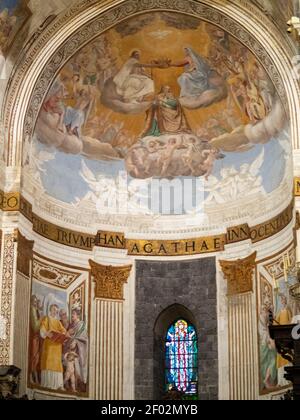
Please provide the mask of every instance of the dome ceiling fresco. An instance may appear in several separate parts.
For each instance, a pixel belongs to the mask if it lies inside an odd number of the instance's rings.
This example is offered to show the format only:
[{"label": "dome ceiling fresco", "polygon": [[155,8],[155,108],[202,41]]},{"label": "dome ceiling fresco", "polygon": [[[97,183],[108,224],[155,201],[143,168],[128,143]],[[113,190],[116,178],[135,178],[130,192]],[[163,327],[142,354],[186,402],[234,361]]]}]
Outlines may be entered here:
[{"label": "dome ceiling fresco", "polygon": [[[33,140],[27,147],[25,161],[26,173],[42,191],[53,199],[80,208],[88,203],[101,211],[111,213],[123,212],[125,199],[128,213],[157,214],[182,214],[200,211],[204,203],[217,206],[238,201],[253,194],[264,197],[276,190],[286,179],[287,162],[291,155],[288,128],[288,119],[274,87],[265,70],[251,52],[238,41],[217,27],[195,18],[168,12],[144,14],[126,21],[104,33],[82,49],[63,67],[53,83],[45,99],[39,115]],[[165,211],[160,202],[164,184],[171,187]]]}]

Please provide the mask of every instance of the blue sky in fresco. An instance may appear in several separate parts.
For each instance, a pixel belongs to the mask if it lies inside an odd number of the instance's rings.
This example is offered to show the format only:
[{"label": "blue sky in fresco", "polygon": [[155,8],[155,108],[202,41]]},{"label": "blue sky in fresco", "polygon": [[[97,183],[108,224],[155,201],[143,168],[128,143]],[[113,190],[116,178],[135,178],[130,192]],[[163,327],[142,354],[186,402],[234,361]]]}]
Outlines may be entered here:
[{"label": "blue sky in fresco", "polygon": [[20,2],[20,0],[0,0],[0,10],[6,9],[6,8],[11,12],[13,11]]},{"label": "blue sky in fresco", "polygon": [[[57,199],[69,203],[74,202],[76,197],[80,199],[84,197],[88,190],[88,186],[80,175],[81,163],[84,158],[80,155],[68,155],[57,150],[55,159],[44,164],[45,173],[41,173],[42,182],[48,194]],[[258,145],[249,151],[242,153],[225,153],[225,158],[216,162],[214,168],[213,175],[220,179],[220,172],[222,168],[234,166],[238,170],[243,163],[252,163],[260,154],[263,148],[265,153],[264,160],[260,173],[263,179],[263,185],[268,194],[278,187],[282,180],[284,175],[285,165],[284,151],[278,140],[274,139],[263,145]],[[125,169],[124,161],[114,162],[95,161],[84,159],[87,165],[95,175],[102,173],[113,176],[117,176],[118,172]],[[37,142],[39,151],[47,147]]]}]

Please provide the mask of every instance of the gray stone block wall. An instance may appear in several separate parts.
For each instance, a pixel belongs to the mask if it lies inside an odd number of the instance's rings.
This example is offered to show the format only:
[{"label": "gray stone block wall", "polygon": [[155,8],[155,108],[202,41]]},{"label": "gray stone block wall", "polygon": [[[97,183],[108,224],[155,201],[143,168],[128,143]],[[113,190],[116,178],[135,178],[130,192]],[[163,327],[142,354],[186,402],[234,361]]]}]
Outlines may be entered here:
[{"label": "gray stone block wall", "polygon": [[[163,371],[157,359],[163,356],[159,347],[163,349],[163,338],[158,339],[155,335],[154,328],[157,319],[163,311],[175,304],[181,305],[189,310],[193,314],[194,322],[198,335],[198,350],[199,354],[198,369],[199,398],[203,400],[218,400],[218,352],[217,319],[216,263],[215,258],[206,258],[195,260],[171,262],[157,261],[136,261],[136,307],[135,316],[136,320],[135,341],[135,399],[140,400],[156,399],[161,397],[164,378]],[[179,312],[178,317],[183,316]]]}]

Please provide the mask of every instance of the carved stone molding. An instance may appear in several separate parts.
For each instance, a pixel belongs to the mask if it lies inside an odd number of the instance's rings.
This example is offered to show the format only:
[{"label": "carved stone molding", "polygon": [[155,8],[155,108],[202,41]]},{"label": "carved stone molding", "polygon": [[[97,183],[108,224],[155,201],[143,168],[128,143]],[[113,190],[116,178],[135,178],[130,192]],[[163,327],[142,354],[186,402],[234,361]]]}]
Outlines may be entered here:
[{"label": "carved stone molding", "polygon": [[11,340],[12,307],[13,297],[13,278],[14,272],[15,250],[14,244],[15,242],[15,234],[13,233],[3,234],[3,238],[2,247],[3,247],[2,254],[3,261],[2,272],[2,279],[0,279],[0,285],[2,290],[1,297],[0,314],[5,321],[5,325],[6,329],[5,334],[5,339],[0,340],[0,365],[9,365],[11,360],[11,350],[10,346]]},{"label": "carved stone molding", "polygon": [[72,284],[80,277],[81,273],[69,270],[54,266],[48,262],[42,261],[38,259],[34,258],[33,261],[33,265],[32,276],[39,281],[47,284],[51,284],[59,288],[66,289]]},{"label": "carved stone molding", "polygon": [[252,292],[253,290],[253,274],[256,263],[255,262],[257,253],[255,252],[244,259],[240,259],[233,261],[229,261],[221,260],[220,263],[225,279],[228,281],[228,296],[232,296],[245,293]]},{"label": "carved stone molding", "polygon": [[33,251],[34,241],[27,240],[18,230],[17,235],[18,248],[17,257],[17,270],[26,276],[29,277],[30,273],[30,264],[33,258]]},{"label": "carved stone molding", "polygon": [[91,260],[89,262],[91,269],[91,274],[95,283],[95,299],[124,300],[123,291],[123,287],[125,283],[127,283],[130,272],[132,268],[132,265],[120,266],[112,266],[102,265]]},{"label": "carved stone molding", "polygon": [[296,263],[296,253],[294,248],[291,248],[282,255],[281,255],[274,261],[264,264],[264,268],[273,279],[274,276],[275,280],[278,280],[285,275],[285,261],[286,257],[289,260],[291,267],[294,267]]}]

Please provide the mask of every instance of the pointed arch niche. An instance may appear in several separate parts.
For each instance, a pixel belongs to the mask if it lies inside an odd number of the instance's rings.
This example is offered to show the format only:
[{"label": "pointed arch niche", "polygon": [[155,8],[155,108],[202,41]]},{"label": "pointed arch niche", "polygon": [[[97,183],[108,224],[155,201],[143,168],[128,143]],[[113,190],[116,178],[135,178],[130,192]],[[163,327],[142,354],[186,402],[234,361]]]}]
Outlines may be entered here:
[{"label": "pointed arch niche", "polygon": [[218,400],[219,385],[218,364],[218,334],[216,273],[215,258],[202,258],[193,260],[175,261],[148,261],[142,260],[136,261],[136,294],[135,317],[135,396],[136,400],[151,399],[160,399],[166,394],[165,381],[165,348],[167,331],[171,325],[181,318],[193,326],[197,332],[198,356],[197,360],[198,370],[198,399],[203,400]]},{"label": "pointed arch niche", "polygon": [[[157,319],[154,328],[154,373],[153,371],[154,379],[153,383],[154,385],[154,393],[158,398],[162,396],[166,393],[167,384],[166,371],[168,366],[166,350],[166,346],[168,339],[168,334],[171,327],[180,320],[185,321],[189,327],[192,327],[195,332],[195,336],[191,340],[195,342],[196,349],[198,350],[198,336],[199,332],[197,326],[199,324],[190,310],[184,306],[179,304],[174,304],[164,310]],[[186,382],[192,382],[196,384],[195,389],[197,393],[198,374],[198,351],[196,351],[197,355],[197,360],[192,361],[193,366],[186,366],[194,370],[192,380]],[[175,384],[174,388],[179,389]],[[184,353],[188,353],[188,349],[187,351]]]}]

